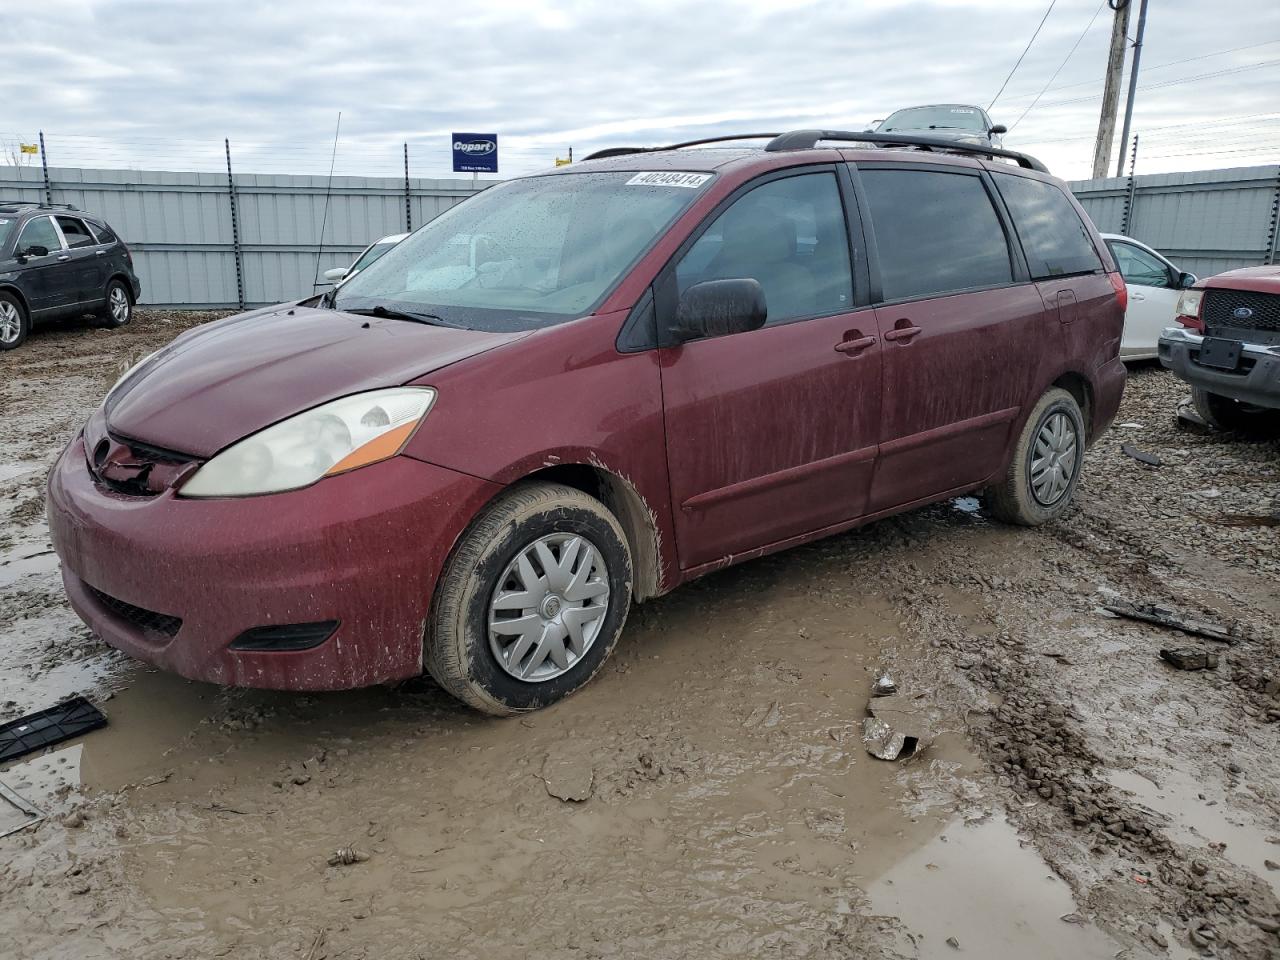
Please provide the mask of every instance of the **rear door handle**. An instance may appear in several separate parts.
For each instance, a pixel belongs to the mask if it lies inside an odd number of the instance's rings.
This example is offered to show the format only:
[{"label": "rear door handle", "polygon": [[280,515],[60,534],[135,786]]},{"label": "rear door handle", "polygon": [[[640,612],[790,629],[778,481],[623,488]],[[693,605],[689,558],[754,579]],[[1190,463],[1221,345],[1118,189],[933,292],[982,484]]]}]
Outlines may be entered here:
[{"label": "rear door handle", "polygon": [[97,250],[99,251],[96,251],[96,256],[101,257],[106,255],[106,251],[101,250]]},{"label": "rear door handle", "polygon": [[[876,344],[877,338],[873,336],[866,336],[856,337],[856,336],[835,345],[834,349],[839,352],[852,356],[857,355]],[[851,334],[857,334],[859,331],[852,331]]]},{"label": "rear door handle", "polygon": [[908,342],[923,331],[921,327],[911,325],[906,326],[896,327],[884,333],[884,339],[887,341],[899,341]]},{"label": "rear door handle", "polygon": [[70,260],[71,258],[69,254],[64,254],[57,257],[58,262],[62,262]]}]

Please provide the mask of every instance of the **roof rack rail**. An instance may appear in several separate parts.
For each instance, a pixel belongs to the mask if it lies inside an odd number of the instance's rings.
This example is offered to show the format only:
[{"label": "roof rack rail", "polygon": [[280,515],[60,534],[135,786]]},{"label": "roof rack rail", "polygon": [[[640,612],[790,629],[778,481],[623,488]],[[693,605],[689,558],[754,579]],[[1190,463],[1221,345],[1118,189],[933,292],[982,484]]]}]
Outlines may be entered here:
[{"label": "roof rack rail", "polygon": [[42,201],[24,200],[0,200],[0,206],[5,207],[31,206],[40,209],[64,209],[78,212],[79,208],[72,204],[60,203],[51,203]]},{"label": "roof rack rail", "polygon": [[594,152],[583,159],[586,160],[601,159],[618,156],[652,152],[658,152],[714,143],[727,142],[749,139],[768,139],[773,140],[779,137],[779,133],[750,133],[746,134],[726,135],[697,139],[659,147],[621,147],[607,148]]},{"label": "roof rack rail", "polygon": [[1049,172],[1042,162],[1029,155],[999,148],[935,138],[883,133],[824,130],[800,130],[779,135],[765,146],[766,153],[814,148],[819,141],[843,141],[898,146],[913,146],[949,152],[1003,157],[1016,161],[1021,167],[1045,173]]}]

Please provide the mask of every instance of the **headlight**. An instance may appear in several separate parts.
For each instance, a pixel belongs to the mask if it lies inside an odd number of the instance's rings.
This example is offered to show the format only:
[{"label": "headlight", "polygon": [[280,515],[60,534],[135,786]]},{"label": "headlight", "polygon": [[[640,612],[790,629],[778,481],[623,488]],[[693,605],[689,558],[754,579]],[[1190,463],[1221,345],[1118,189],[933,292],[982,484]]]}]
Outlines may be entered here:
[{"label": "headlight", "polygon": [[326,477],[386,459],[398,454],[434,403],[435,389],[406,387],[372,391],[329,402],[267,428],[232,445],[199,468],[178,492],[183,497],[234,497],[278,492],[304,487]]},{"label": "headlight", "polygon": [[1177,307],[1177,316],[1198,317],[1200,312],[1203,290],[1191,289],[1185,289],[1180,295]]}]

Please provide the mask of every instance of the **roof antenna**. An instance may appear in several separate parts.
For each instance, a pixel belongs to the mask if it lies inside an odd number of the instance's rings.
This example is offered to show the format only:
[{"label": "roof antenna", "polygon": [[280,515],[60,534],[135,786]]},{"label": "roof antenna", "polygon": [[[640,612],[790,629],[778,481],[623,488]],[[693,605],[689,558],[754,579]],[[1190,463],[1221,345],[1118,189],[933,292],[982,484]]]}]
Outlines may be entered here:
[{"label": "roof antenna", "polygon": [[341,120],[341,111],[339,111],[335,131],[335,136],[331,158],[331,163],[326,191],[322,217],[322,221],[313,282],[313,290],[319,286],[318,280],[323,249],[323,243],[324,233],[327,222],[327,214],[329,207],[334,165],[338,143]]}]

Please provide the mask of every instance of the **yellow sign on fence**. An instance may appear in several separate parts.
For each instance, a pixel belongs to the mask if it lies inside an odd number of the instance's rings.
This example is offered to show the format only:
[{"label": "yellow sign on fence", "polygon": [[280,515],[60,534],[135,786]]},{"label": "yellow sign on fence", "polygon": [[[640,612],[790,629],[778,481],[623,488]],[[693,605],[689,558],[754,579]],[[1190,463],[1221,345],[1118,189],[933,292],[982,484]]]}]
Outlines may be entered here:
[{"label": "yellow sign on fence", "polygon": [[573,160],[569,159],[564,159],[557,157],[555,160],[555,166],[558,167],[571,164]]},{"label": "yellow sign on fence", "polygon": [[38,145],[34,144],[20,144],[20,152],[23,154],[28,154],[35,155],[39,153]]}]

